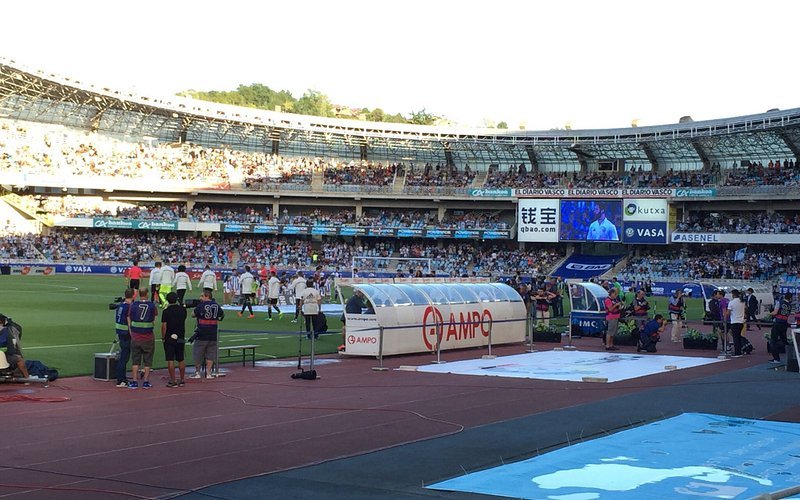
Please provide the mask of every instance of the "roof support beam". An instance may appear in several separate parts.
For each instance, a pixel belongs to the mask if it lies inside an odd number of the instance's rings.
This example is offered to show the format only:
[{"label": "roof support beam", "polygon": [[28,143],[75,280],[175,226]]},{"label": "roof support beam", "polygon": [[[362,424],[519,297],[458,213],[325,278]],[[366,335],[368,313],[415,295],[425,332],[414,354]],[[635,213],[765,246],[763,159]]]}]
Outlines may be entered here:
[{"label": "roof support beam", "polygon": [[184,116],[180,118],[180,125],[178,129],[178,136],[179,142],[183,144],[187,142],[188,131],[191,121],[188,116]]},{"label": "roof support beam", "polygon": [[783,140],[787,147],[791,150],[795,157],[796,162],[800,160],[800,147],[793,137],[784,130],[782,129],[776,131],[776,134]]},{"label": "roof support beam", "polygon": [[534,150],[533,146],[528,144],[529,145],[525,145],[525,150],[532,168],[532,173],[539,173],[539,164],[538,159],[536,155],[536,151]]},{"label": "roof support beam", "polygon": [[696,139],[691,139],[689,142],[693,148],[700,158],[703,164],[703,170],[708,172],[711,168],[711,163],[710,158],[704,146],[701,142]]},{"label": "roof support beam", "polygon": [[640,143],[640,146],[651,164],[653,172],[659,172],[659,162],[652,147],[647,143]]},{"label": "roof support beam", "polygon": [[568,147],[568,150],[575,154],[579,163],[580,167],[580,173],[585,175],[588,171],[588,161],[595,158],[590,154],[589,154],[576,145],[571,145],[573,146]]}]

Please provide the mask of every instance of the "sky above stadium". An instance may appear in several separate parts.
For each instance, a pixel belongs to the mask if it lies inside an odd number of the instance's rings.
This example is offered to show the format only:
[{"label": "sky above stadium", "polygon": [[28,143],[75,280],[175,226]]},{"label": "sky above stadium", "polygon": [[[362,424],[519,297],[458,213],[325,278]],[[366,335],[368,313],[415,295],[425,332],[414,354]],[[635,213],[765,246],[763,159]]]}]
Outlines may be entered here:
[{"label": "sky above stadium", "polygon": [[56,72],[87,82],[158,95],[170,95],[182,90],[233,90],[240,84],[263,83],[274,89],[287,89],[299,98],[308,88],[326,93],[333,103],[406,114],[421,109],[471,127],[504,121],[513,129],[546,130],[571,125],[574,129],[628,127],[636,119],[640,126],[675,123],[686,114],[698,121],[800,107],[800,68],[791,60],[800,44],[797,26],[800,2],[769,0],[752,1],[676,0],[669,2],[606,0],[474,2],[470,1],[320,1],[264,2],[229,0],[224,2],[139,0],[135,2],[28,0],[3,4],[4,27],[0,32],[0,54],[30,67]]}]

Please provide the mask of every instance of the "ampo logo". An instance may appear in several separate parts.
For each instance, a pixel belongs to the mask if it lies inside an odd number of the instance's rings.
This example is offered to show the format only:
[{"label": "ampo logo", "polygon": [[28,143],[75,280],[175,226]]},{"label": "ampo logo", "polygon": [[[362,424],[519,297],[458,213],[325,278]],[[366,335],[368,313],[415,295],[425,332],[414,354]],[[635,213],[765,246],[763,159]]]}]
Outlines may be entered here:
[{"label": "ampo logo", "polygon": [[626,228],[625,233],[628,238],[629,236],[629,238],[634,236],[634,229],[629,227],[630,228]]},{"label": "ampo logo", "polygon": [[637,211],[637,205],[634,203],[629,203],[625,208],[625,214],[629,216],[631,216],[636,215]]}]

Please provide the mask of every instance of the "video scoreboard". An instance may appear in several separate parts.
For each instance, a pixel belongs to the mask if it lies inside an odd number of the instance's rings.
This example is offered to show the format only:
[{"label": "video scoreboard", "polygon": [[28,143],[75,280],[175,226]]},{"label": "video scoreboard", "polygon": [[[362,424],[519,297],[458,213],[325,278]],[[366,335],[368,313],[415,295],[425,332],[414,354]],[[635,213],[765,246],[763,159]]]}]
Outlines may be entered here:
[{"label": "video scoreboard", "polygon": [[615,242],[626,244],[667,244],[669,235],[668,229],[669,213],[668,201],[664,198],[632,198],[612,199],[564,198],[520,198],[518,202],[517,225],[518,240],[524,242],[575,242],[592,241]]}]

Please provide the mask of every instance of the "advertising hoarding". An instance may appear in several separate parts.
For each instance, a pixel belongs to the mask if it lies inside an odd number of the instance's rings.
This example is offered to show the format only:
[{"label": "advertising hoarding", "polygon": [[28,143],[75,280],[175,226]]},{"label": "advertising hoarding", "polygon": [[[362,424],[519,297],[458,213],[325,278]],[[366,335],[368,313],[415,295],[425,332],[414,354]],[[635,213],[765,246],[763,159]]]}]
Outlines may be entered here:
[{"label": "advertising hoarding", "polygon": [[560,208],[558,199],[520,199],[518,205],[518,240],[525,242],[559,242],[559,212]]}]

